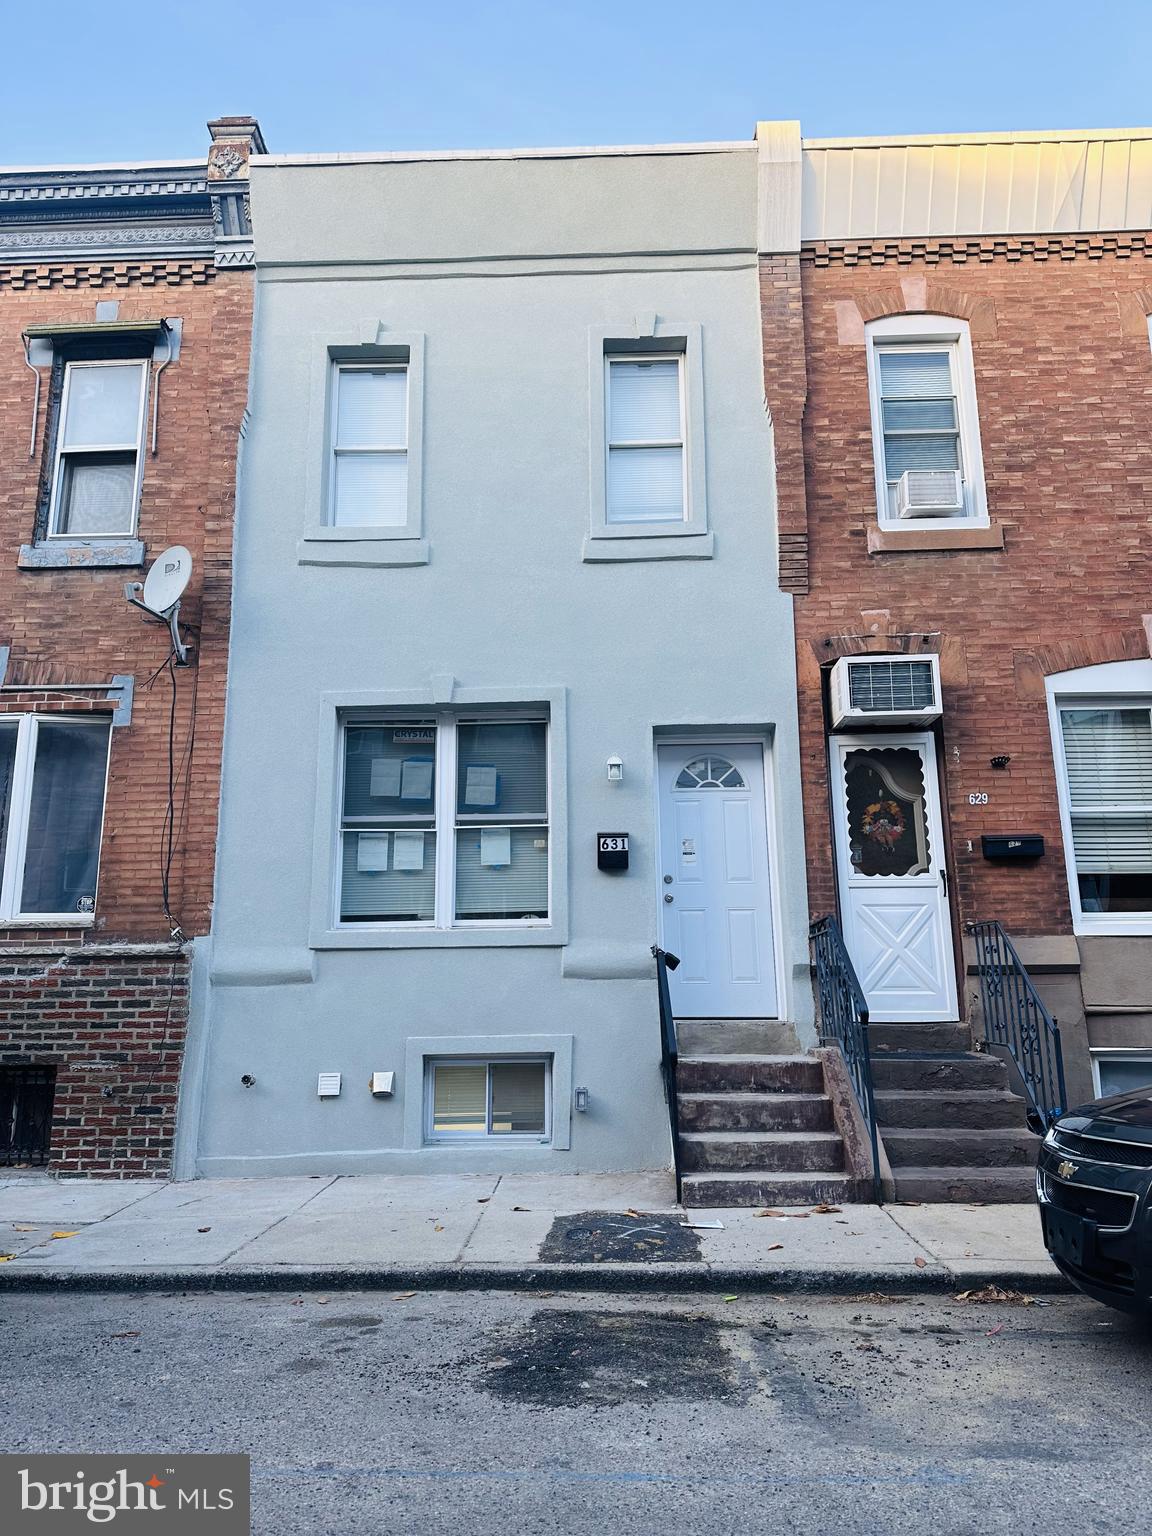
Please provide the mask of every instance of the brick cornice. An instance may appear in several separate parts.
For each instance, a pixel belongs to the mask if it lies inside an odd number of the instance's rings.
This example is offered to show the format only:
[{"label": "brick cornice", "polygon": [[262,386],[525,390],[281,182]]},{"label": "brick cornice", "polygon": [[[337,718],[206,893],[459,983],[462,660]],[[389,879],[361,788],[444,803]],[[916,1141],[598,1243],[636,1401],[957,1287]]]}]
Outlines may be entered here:
[{"label": "brick cornice", "polygon": [[808,243],[801,248],[801,263],[821,268],[832,265],[859,266],[908,265],[914,262],[963,264],[974,263],[1091,259],[1097,260],[1109,255],[1118,258],[1152,259],[1152,232],[1091,233],[1057,235],[881,239]]},{"label": "brick cornice", "polygon": [[57,288],[86,288],[140,286],[176,286],[188,283],[200,285],[214,280],[216,269],[211,259],[180,259],[136,262],[56,263],[0,266],[0,290],[24,291]]}]

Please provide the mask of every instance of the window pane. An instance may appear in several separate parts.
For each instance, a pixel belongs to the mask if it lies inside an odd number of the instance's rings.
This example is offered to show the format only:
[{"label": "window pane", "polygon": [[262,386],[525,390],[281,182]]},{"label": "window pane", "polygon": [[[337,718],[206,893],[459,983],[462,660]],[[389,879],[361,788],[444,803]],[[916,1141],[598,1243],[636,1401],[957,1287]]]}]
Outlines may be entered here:
[{"label": "window pane", "polygon": [[871,748],[851,751],[845,755],[844,766],[851,862],[854,874],[875,877],[907,876],[926,872],[932,864],[926,825],[924,767],[920,751],[910,748]]},{"label": "window pane", "polygon": [[407,376],[406,370],[374,371],[354,369],[341,369],[338,376],[337,447],[406,448]]},{"label": "window pane", "polygon": [[493,1062],[490,1067],[491,1079],[491,1131],[493,1135],[508,1134],[543,1134],[546,1127],[546,1071],[544,1062]]},{"label": "window pane", "polygon": [[609,441],[614,442],[681,441],[679,363],[675,360],[646,362],[611,362],[609,374],[610,410]]},{"label": "window pane", "polygon": [[0,725],[0,878],[2,878],[11,806],[11,789],[18,731],[15,723]]},{"label": "window pane", "polygon": [[433,814],[437,733],[435,725],[417,722],[367,726],[346,725],[345,734],[344,820],[370,818],[385,823],[416,818],[431,821]]},{"label": "window pane", "polygon": [[135,508],[136,454],[129,453],[110,455],[68,455],[61,462],[62,481],[56,532],[98,535],[128,533],[133,531]]},{"label": "window pane", "polygon": [[543,722],[462,722],[458,728],[458,787],[457,810],[463,820],[472,816],[531,815],[544,820],[547,815],[547,772],[546,727]]},{"label": "window pane", "polygon": [[638,449],[632,448],[614,449],[609,452],[607,521],[611,523],[681,521],[684,517],[683,448]]},{"label": "window pane", "polygon": [[456,917],[461,920],[548,918],[548,836],[546,828],[485,826],[458,829],[456,835]]},{"label": "window pane", "polygon": [[881,349],[878,353],[882,395],[886,398],[939,398],[953,396],[950,354],[946,351],[921,352]]},{"label": "window pane", "polygon": [[108,746],[108,728],[62,721],[40,723],[38,730],[21,905],[23,913],[92,912],[95,898]]},{"label": "window pane", "polygon": [[907,469],[941,469],[954,470],[960,468],[958,437],[954,434],[886,436],[884,440],[885,471],[887,480],[896,482]]},{"label": "window pane", "polygon": [[392,829],[345,830],[342,835],[341,920],[352,922],[429,922],[434,918],[435,894],[436,833],[427,827],[405,827]]},{"label": "window pane", "polygon": [[1062,710],[1061,721],[1070,792],[1074,809],[1103,804],[1152,807],[1152,718],[1147,707],[1110,709]]},{"label": "window pane", "polygon": [[1139,1090],[1152,1084],[1152,1058],[1128,1058],[1119,1056],[1110,1058],[1098,1057],[1101,1097]]},{"label": "window pane", "polygon": [[405,452],[390,453],[336,453],[335,461],[334,522],[336,526],[363,527],[377,526],[403,527],[407,520],[407,456]]},{"label": "window pane", "polygon": [[937,400],[899,401],[884,401],[882,405],[885,431],[926,431],[934,429],[956,430],[957,425],[955,401],[951,399]]},{"label": "window pane", "polygon": [[70,366],[68,376],[68,406],[62,442],[65,448],[91,446],[132,446],[138,443],[140,419],[140,398],[144,374],[142,364]]},{"label": "window pane", "polygon": [[433,1069],[433,1117],[432,1130],[434,1135],[455,1134],[485,1135],[487,1130],[487,1063],[477,1064],[435,1065]]}]

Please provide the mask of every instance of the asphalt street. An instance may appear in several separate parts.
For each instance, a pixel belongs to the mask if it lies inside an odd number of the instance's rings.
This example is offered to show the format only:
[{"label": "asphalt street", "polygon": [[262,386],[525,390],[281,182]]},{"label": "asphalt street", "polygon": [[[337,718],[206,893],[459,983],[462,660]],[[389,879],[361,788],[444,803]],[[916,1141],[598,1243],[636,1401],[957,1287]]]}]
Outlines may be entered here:
[{"label": "asphalt street", "polygon": [[1112,1532],[1145,1529],[1152,1491],[1147,1441],[1152,1395],[1152,1337],[1143,1327],[1081,1299],[1049,1297],[1032,1305],[925,1300],[684,1297],[363,1292],[358,1294],[168,1295],[11,1294],[0,1298],[3,1450],[34,1452],[246,1451],[253,1457],[253,1530],[266,1536],[389,1536],[449,1529],[475,1536],[620,1536],[698,1532],[974,1536]]}]

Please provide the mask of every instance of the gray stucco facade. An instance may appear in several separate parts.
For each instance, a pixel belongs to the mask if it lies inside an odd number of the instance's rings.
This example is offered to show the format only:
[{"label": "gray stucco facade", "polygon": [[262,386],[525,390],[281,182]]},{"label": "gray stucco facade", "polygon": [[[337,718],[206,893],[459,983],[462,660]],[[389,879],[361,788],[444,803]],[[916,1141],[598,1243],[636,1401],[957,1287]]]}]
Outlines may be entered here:
[{"label": "gray stucco facade", "polygon": [[[239,482],[230,678],[213,935],[196,957],[195,1024],[183,1082],[180,1173],[215,1175],[311,1171],[611,1170],[662,1167],[670,1160],[650,945],[661,936],[655,752],[662,739],[763,741],[777,1012],[803,1048],[812,1043],[791,599],[778,591],[771,425],[764,408],[757,273],[757,152],[753,144],[654,151],[445,157],[256,158],[252,172],[253,219],[261,234],[250,409]],[[495,709],[548,724],[548,919],[453,926],[342,923],[339,899],[341,731],[346,722],[483,718]],[[611,525],[604,515],[604,356],[630,350],[683,357],[689,516],[672,528]],[[333,366],[400,361],[408,375],[407,491],[402,514],[385,528],[330,525]],[[551,1063],[549,1136],[428,1143],[425,1107],[428,1060],[536,1056]],[[597,869],[596,833],[627,831],[631,865],[621,873]],[[339,1097],[317,1097],[318,1073],[342,1073]],[[373,1097],[370,1073],[395,1072],[394,1095]],[[605,765],[618,756],[623,780],[610,783]],[[587,1088],[587,1110],[573,1111],[575,1088]]]}]

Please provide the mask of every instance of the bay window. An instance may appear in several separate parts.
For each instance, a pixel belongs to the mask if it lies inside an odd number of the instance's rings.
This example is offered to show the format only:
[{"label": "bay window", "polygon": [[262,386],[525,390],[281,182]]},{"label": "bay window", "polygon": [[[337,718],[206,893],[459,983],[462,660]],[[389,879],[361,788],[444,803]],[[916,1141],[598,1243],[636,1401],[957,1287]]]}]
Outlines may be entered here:
[{"label": "bay window", "polygon": [[94,912],[108,760],[109,725],[106,720],[27,716],[0,716],[0,922],[54,926],[90,923]]}]

